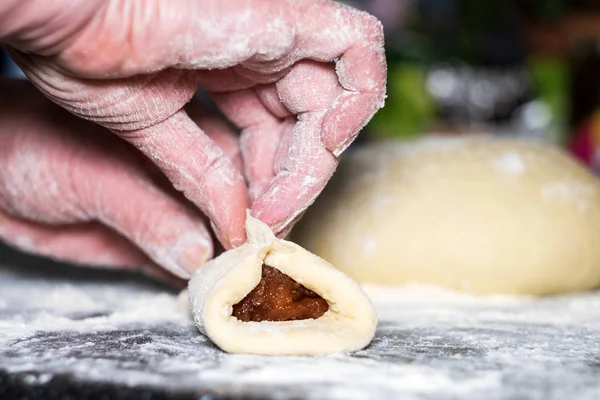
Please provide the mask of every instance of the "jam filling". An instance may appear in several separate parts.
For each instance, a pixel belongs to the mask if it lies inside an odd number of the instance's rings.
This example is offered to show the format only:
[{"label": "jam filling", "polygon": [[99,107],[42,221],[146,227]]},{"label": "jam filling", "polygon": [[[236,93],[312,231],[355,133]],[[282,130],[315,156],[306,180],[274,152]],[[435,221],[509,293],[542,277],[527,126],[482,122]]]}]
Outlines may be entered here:
[{"label": "jam filling", "polygon": [[270,321],[277,322],[310,319],[317,319],[330,309],[327,301],[320,296],[274,268],[263,264],[261,281],[245,298],[233,306],[233,316],[239,320],[246,322],[253,322]]}]

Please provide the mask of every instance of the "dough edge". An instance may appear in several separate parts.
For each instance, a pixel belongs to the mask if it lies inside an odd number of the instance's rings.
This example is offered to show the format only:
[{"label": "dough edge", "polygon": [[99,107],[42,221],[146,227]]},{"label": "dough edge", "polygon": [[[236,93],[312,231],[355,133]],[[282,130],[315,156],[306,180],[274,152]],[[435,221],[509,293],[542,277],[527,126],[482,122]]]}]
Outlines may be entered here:
[{"label": "dough edge", "polygon": [[[358,284],[327,262],[292,242],[277,239],[268,227],[248,214],[247,219],[248,242],[240,247],[226,252],[206,264],[193,275],[188,288],[189,304],[194,323],[198,329],[222,350],[232,353],[263,355],[321,355],[357,351],[367,346],[373,338],[377,323],[377,318],[372,303]],[[296,321],[276,322],[242,322],[232,316],[232,306],[244,298],[261,280],[263,262],[277,269],[318,294],[328,301],[330,308],[321,318]]]}]

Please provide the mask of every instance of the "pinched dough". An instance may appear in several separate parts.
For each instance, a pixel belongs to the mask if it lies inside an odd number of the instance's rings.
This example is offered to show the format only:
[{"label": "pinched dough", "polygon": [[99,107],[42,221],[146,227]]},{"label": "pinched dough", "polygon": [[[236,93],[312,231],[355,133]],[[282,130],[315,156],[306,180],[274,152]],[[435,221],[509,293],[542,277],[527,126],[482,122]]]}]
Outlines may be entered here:
[{"label": "pinched dough", "polygon": [[[277,239],[266,225],[248,215],[247,222],[247,244],[222,254],[198,270],[191,279],[188,290],[190,307],[194,321],[199,330],[223,350],[228,352],[267,355],[317,355],[355,351],[367,346],[373,338],[377,322],[373,306],[359,285],[333,266],[294,243]],[[232,316],[233,306],[246,297],[260,283],[263,264],[276,269],[317,294],[328,302],[329,309],[320,318],[278,322],[265,321],[259,322],[243,322]]]}]

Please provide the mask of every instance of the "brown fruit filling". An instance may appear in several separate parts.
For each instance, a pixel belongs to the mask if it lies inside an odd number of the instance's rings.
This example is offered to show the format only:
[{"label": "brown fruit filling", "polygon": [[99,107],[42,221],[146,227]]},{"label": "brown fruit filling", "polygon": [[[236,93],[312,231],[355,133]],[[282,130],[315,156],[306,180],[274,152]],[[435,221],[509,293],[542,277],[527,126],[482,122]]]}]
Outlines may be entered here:
[{"label": "brown fruit filling", "polygon": [[290,277],[271,267],[263,264],[261,282],[242,300],[233,306],[233,317],[245,322],[275,321],[277,322],[320,318],[329,308],[328,302],[317,294],[298,283]]}]

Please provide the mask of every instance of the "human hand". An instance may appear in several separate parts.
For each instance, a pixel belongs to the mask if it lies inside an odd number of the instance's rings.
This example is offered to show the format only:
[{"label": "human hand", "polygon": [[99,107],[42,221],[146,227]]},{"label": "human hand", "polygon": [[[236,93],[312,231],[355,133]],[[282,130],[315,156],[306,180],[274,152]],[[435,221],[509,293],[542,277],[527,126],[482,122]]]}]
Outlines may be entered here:
[{"label": "human hand", "polygon": [[[49,4],[40,0],[27,2],[5,0],[7,10],[13,4],[12,20],[0,22],[0,34],[13,57],[36,86],[49,98],[74,114],[110,129],[140,150],[162,170],[172,183],[208,217],[218,237],[226,247],[240,245],[245,239],[244,227],[246,207],[280,234],[286,231],[319,194],[333,173],[339,155],[352,141],[360,130],[384,103],[386,70],[381,25],[371,16],[328,0],[183,0],[170,2],[134,0],[62,0]],[[227,118],[241,129],[239,145],[243,159],[243,174],[239,172],[216,144],[190,118],[183,108],[199,86],[208,91]],[[249,195],[244,178],[249,182]]]},{"label": "human hand", "polygon": [[[75,117],[44,98],[29,82],[0,80],[0,160],[0,239],[23,250],[56,259],[94,266],[138,268],[164,279],[168,276],[160,266],[181,278],[186,278],[212,256],[212,239],[201,213],[170,186],[158,169],[136,149],[96,124]],[[196,112],[193,118],[212,139],[222,147],[233,164],[241,168],[239,157],[228,151],[235,138],[228,138],[221,122]]]}]

